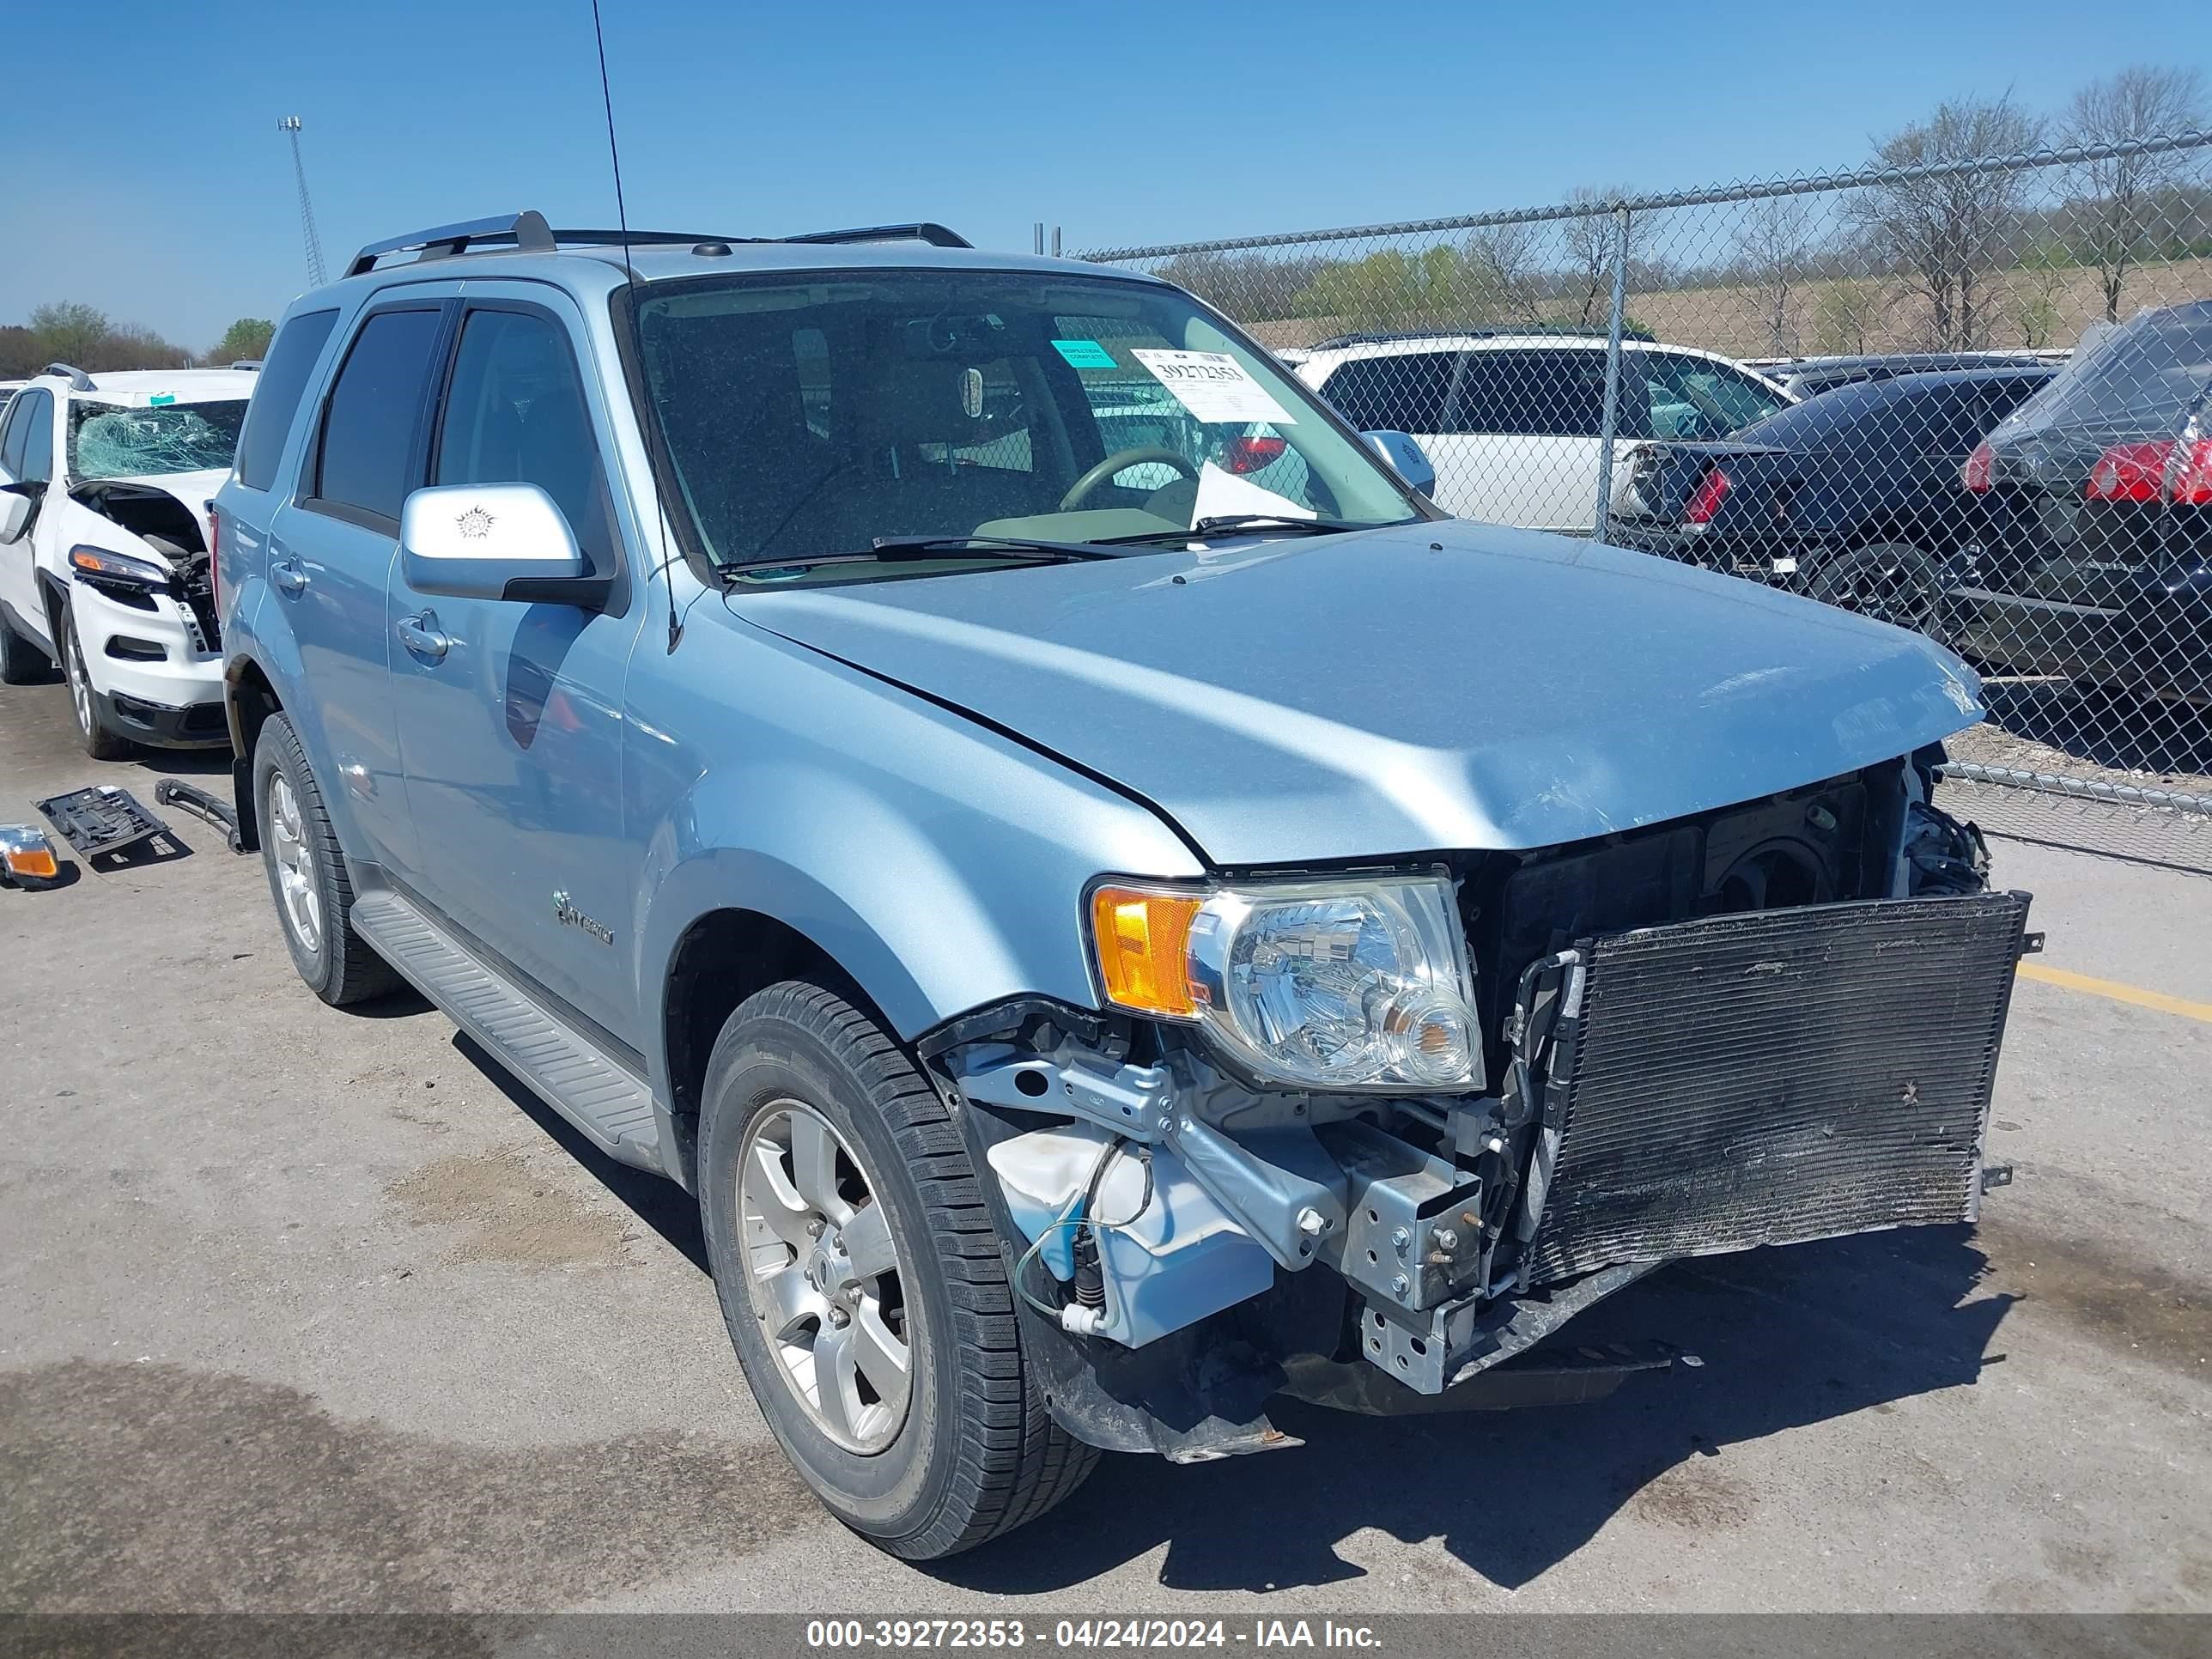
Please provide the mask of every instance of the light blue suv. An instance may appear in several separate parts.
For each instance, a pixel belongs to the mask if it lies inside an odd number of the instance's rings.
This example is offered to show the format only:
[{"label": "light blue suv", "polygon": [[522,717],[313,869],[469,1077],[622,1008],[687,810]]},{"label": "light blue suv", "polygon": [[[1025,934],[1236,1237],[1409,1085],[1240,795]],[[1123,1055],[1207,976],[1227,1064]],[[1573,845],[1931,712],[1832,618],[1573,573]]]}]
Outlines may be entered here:
[{"label": "light blue suv", "polygon": [[[1075,1487],[1103,1448],[1192,1461],[1293,1444],[1265,1415],[1278,1394],[1369,1411],[1589,1397],[1674,1357],[1662,1331],[1590,1352],[1547,1340],[1572,1314],[1669,1259],[1975,1215],[1992,1077],[2027,902],[1986,888],[1978,838],[1929,801],[1941,741],[1981,714],[1972,674],[1926,639],[1703,571],[1596,544],[1446,520],[1377,454],[1419,464],[1402,437],[1354,432],[1227,320],[1164,282],[1068,262],[984,254],[927,224],[772,240],[553,230],[530,213],[380,243],[283,319],[217,507],[217,580],[240,806],[302,978],[334,1006],[414,985],[606,1152],[693,1191],[735,1350],[781,1443],[835,1514],[902,1556],[939,1557],[1034,1518]],[[1111,441],[1135,389],[1182,412],[1133,448]]]}]

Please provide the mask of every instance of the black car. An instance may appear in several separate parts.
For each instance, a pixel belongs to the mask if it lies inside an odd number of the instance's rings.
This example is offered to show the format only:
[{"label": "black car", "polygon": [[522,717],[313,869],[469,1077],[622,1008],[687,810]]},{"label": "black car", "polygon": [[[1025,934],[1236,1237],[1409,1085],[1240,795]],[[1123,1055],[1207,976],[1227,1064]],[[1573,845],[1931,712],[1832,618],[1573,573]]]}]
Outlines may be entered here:
[{"label": "black car", "polygon": [[1954,645],[1985,666],[2199,703],[2212,703],[2212,300],[2144,312],[2082,350],[2067,371],[1997,428],[1970,458],[1960,483],[1976,521],[1946,607]]},{"label": "black car", "polygon": [[1977,527],[1960,487],[1961,467],[1978,440],[2051,379],[2054,370],[2039,366],[1907,375],[1847,386],[1778,411],[1720,441],[1651,445],[1637,454],[1631,511],[1619,520],[1613,539],[1626,545],[1753,578],[1924,631],[1935,625],[1947,568]]}]

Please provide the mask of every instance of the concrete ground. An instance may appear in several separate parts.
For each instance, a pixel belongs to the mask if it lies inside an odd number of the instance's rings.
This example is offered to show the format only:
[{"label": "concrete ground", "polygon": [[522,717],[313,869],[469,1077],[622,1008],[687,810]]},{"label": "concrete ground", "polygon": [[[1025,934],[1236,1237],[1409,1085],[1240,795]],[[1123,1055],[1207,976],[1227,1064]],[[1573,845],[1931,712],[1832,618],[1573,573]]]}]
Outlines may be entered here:
[{"label": "concrete ground", "polygon": [[[1613,1331],[1665,1335],[1703,1356],[1703,1368],[1633,1379],[1606,1403],[1504,1415],[1374,1420],[1283,1409],[1305,1448],[1194,1468],[1118,1457],[1045,1522],[929,1571],[884,1558],[824,1517],[776,1453],[732,1361],[684,1195],[594,1155],[418,1002],[331,1012],[295,982],[256,860],[232,859],[212,829],[170,811],[189,854],[0,901],[0,1610],[659,1608],[977,1613],[1029,1597],[1039,1609],[1221,1614],[1485,1609],[2212,1609],[2212,1024],[2038,981],[2021,984],[1995,1109],[1994,1156],[2019,1168],[1978,1230],[1922,1231],[1710,1261],[1661,1273],[1590,1316]],[[2003,842],[1999,878],[2035,890],[2051,966],[2201,1000],[2212,996],[2212,879]],[[151,797],[164,772],[223,773],[172,757],[97,766],[73,750],[61,688],[0,689],[0,823],[28,818],[33,798],[103,778]]]}]

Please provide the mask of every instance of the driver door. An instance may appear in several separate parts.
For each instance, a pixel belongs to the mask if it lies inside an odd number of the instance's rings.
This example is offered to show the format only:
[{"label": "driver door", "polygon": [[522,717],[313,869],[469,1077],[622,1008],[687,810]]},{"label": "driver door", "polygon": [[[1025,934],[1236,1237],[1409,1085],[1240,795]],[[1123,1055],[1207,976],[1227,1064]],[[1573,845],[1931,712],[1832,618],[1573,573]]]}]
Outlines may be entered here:
[{"label": "driver door", "polygon": [[639,853],[624,840],[622,756],[623,686],[644,611],[603,459],[613,450],[594,375],[580,370],[591,347],[580,315],[539,285],[471,283],[429,440],[429,484],[527,483],[541,486],[562,510],[595,573],[616,574],[614,595],[603,607],[424,595],[408,586],[403,559],[392,562],[386,597],[392,692],[408,803],[425,872],[435,872],[434,905],[515,970],[528,989],[639,1050],[643,1048],[630,972]]}]

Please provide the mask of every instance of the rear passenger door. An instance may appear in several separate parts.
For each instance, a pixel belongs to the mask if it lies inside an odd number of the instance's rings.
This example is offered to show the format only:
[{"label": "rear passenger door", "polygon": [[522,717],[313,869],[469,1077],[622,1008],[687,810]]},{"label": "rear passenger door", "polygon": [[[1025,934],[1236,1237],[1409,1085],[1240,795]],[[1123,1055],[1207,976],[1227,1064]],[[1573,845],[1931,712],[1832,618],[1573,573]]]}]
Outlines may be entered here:
[{"label": "rear passenger door", "polygon": [[[1506,348],[1470,351],[1449,417],[1451,434],[1432,453],[1442,489],[1447,455],[1468,481],[1462,515],[1525,527],[1589,532],[1595,526],[1604,398],[1606,353],[1586,349]],[[1624,361],[1619,429],[1625,438],[1641,434],[1649,404],[1642,378]]]},{"label": "rear passenger door", "polygon": [[392,567],[385,633],[392,643],[391,698],[423,868],[421,895],[519,973],[527,990],[636,1052],[643,1048],[629,973],[640,853],[624,842],[622,782],[623,689],[644,609],[605,457],[614,450],[581,317],[565,296],[538,284],[471,283],[442,374],[424,482],[432,484],[527,483],[541,486],[562,511],[595,572],[616,577],[614,597],[603,608],[422,595],[407,586],[403,564]]},{"label": "rear passenger door", "polygon": [[389,684],[392,647],[386,610],[386,583],[398,555],[398,516],[404,500],[422,477],[431,392],[457,305],[458,283],[423,289],[405,287],[371,302],[352,329],[319,407],[294,494],[271,517],[264,559],[270,589],[258,630],[281,641],[287,635],[297,661],[297,696],[288,704],[347,854],[414,879],[422,869],[405,793]]}]

